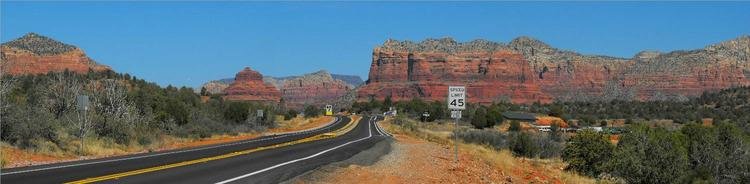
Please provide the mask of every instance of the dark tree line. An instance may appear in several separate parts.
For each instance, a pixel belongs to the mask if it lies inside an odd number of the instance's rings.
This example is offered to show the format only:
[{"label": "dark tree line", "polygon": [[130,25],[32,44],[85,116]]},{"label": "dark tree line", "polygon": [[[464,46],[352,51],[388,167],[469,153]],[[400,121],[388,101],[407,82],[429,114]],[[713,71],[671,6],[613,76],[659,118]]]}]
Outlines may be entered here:
[{"label": "dark tree line", "polygon": [[[111,72],[89,72],[85,74],[67,72],[49,73],[45,75],[5,76],[2,79],[3,84],[9,84],[7,90],[3,90],[0,112],[2,116],[2,130],[0,140],[24,148],[37,148],[41,146],[51,147],[63,151],[70,151],[70,139],[84,137],[107,140],[124,145],[133,144],[148,145],[163,134],[181,137],[206,137],[216,134],[233,133],[258,130],[275,125],[274,120],[275,114],[286,111],[276,106],[256,103],[224,101],[220,96],[212,96],[204,102],[192,89],[187,87],[161,86],[130,75]],[[75,98],[79,95],[86,95],[90,97],[90,110],[84,113],[76,106]],[[264,117],[257,116],[257,110],[264,110]],[[86,124],[82,123],[84,119],[91,120]]]},{"label": "dark tree line", "polygon": [[643,124],[630,125],[628,133],[623,134],[617,145],[613,146],[605,135],[588,130],[580,132],[569,140],[562,156],[563,160],[569,164],[566,168],[595,178],[604,175],[610,175],[630,183],[750,183],[750,146],[747,142],[750,137],[742,132],[733,122],[725,121],[711,127],[691,123],[685,126],[678,131],[670,131],[663,128],[651,128]]}]

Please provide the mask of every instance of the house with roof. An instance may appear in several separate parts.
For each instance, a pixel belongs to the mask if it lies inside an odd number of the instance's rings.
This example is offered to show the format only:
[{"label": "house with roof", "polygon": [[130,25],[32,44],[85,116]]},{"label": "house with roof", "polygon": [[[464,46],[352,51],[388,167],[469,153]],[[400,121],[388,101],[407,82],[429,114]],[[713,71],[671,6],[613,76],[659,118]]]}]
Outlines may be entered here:
[{"label": "house with roof", "polygon": [[547,132],[551,131],[552,125],[556,124],[563,130],[567,130],[569,127],[565,121],[558,117],[537,114],[533,113],[521,112],[514,112],[511,111],[507,112],[503,112],[502,115],[504,119],[512,121],[524,122],[527,123],[538,130],[543,132]]},{"label": "house with roof", "polygon": [[515,121],[531,123],[537,121],[536,114],[532,113],[523,112],[519,112],[507,111],[509,112],[505,112],[501,113],[504,119],[509,120],[515,120]]}]

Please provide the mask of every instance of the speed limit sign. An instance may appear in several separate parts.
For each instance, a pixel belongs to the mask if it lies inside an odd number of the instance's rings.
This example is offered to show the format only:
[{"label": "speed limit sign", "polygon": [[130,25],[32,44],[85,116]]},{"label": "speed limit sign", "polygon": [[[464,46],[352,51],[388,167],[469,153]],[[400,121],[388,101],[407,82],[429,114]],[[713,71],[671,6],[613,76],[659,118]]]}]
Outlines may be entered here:
[{"label": "speed limit sign", "polygon": [[449,86],[448,91],[448,108],[452,110],[465,110],[466,106],[466,101],[465,86]]}]

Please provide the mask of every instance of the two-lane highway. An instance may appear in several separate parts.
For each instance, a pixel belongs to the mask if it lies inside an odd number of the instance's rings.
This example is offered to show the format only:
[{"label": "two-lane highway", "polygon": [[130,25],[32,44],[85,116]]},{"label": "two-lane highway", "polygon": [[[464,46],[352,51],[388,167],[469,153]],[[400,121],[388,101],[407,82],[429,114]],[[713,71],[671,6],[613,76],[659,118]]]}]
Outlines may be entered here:
[{"label": "two-lane highway", "polygon": [[[76,182],[131,183],[273,183],[283,181],[326,164],[346,159],[361,151],[371,147],[388,135],[376,125],[377,117],[365,117],[351,125],[347,126],[352,120],[348,117],[337,117],[333,123],[325,127],[309,131],[269,136],[243,141],[197,148],[163,152],[149,153],[102,159],[72,162],[3,170],[1,183],[53,183]],[[326,136],[332,132],[346,129],[351,131],[338,135]],[[324,135],[325,139],[314,139]]]}]

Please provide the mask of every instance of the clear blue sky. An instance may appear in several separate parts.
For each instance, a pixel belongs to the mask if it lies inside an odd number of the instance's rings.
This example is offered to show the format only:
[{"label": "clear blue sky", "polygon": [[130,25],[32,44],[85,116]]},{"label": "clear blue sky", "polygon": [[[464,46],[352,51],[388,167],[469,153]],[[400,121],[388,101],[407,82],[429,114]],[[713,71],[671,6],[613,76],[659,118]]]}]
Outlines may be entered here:
[{"label": "clear blue sky", "polygon": [[83,48],[90,57],[121,72],[129,73],[163,85],[185,85],[195,87],[208,80],[231,77],[245,66],[251,66],[266,75],[277,76],[295,75],[325,69],[333,73],[358,75],[366,80],[371,60],[372,48],[389,38],[419,41],[431,37],[452,37],[462,42],[480,38],[507,43],[513,38],[524,35],[537,38],[555,47],[585,53],[629,57],[642,50],[656,50],[665,51],[701,48],[709,44],[750,34],[750,3],[740,2],[719,3],[629,2],[599,3],[585,2],[551,3],[484,2],[478,3],[453,2],[433,3],[409,2],[366,3],[360,2],[300,2],[294,3],[216,2],[170,2],[162,3],[140,2],[32,2],[28,3],[1,1],[0,40],[4,42],[17,38],[28,32],[36,32]]}]

